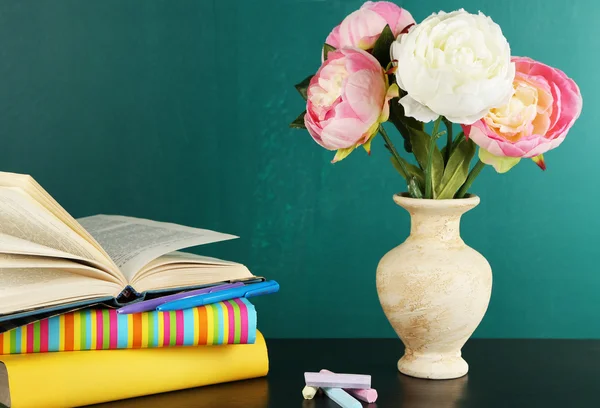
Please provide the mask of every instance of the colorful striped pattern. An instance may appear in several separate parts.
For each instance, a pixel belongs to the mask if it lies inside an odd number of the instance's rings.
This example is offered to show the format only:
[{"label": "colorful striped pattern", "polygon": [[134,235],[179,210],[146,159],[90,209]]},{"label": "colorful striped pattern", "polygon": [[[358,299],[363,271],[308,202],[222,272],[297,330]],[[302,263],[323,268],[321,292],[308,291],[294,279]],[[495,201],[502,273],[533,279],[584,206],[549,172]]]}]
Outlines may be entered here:
[{"label": "colorful striped pattern", "polygon": [[13,329],[0,335],[0,354],[19,354],[45,352],[114,349],[233,344],[253,344],[256,337],[256,312],[254,307],[245,297],[195,308],[168,312],[156,311],[125,315],[117,314],[115,310],[105,309],[95,309],[79,311],[53,317]]}]

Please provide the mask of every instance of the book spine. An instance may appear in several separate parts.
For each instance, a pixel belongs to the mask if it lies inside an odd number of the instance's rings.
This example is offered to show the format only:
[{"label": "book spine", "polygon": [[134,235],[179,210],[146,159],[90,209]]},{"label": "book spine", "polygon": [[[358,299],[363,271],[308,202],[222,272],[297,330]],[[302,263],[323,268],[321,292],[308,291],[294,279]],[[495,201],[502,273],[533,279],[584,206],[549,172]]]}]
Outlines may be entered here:
[{"label": "book spine", "polygon": [[191,309],[168,312],[155,311],[126,315],[120,315],[111,309],[91,309],[73,312],[53,317],[13,329],[0,335],[0,354],[20,354],[67,351],[152,348],[162,347],[233,344],[252,344],[256,336],[256,312],[254,307],[245,297]]}]

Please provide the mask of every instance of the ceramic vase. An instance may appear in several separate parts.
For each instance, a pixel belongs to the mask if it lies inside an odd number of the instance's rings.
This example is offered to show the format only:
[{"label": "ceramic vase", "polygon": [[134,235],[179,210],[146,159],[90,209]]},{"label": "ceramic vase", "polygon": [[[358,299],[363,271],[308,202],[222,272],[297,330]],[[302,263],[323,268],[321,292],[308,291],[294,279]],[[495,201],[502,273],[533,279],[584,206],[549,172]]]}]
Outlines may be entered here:
[{"label": "ceramic vase", "polygon": [[405,242],[388,252],[380,261],[377,270],[377,291],[384,313],[405,346],[405,352],[397,365],[400,372],[413,377],[433,379],[448,379],[461,377],[468,372],[468,365],[461,355],[462,347],[480,323],[487,309],[491,294],[492,276],[490,265],[482,255],[464,243],[460,235],[460,221],[463,214],[478,205],[480,199],[474,195],[463,199],[441,200],[412,199],[406,195],[394,195],[394,201],[409,212],[411,217],[411,232]]}]

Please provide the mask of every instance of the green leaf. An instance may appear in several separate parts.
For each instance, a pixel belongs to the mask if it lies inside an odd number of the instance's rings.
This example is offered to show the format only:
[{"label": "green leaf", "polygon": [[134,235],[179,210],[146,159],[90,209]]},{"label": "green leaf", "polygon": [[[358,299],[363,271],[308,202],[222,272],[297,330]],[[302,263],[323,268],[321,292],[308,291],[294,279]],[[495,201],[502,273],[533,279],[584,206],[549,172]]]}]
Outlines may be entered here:
[{"label": "green leaf", "polygon": [[392,44],[395,40],[394,34],[389,26],[390,25],[386,25],[383,30],[379,37],[375,42],[374,47],[372,51],[372,55],[378,60],[382,67],[386,68],[391,60],[390,53],[390,49]]},{"label": "green leaf", "polygon": [[326,43],[324,43],[323,50],[323,56],[324,60],[327,60],[328,54],[329,52],[337,50],[336,49],[336,48]]},{"label": "green leaf", "polygon": [[296,90],[297,90],[306,102],[307,99],[307,91],[310,81],[314,75],[310,75],[307,77],[301,82],[295,85]]},{"label": "green leaf", "polygon": [[442,149],[442,155],[444,158],[445,165],[448,162],[450,155],[452,151],[453,141],[453,123],[446,118],[444,117],[443,116],[442,120],[444,123],[447,130],[447,139],[446,144],[444,149]]},{"label": "green leaf", "polygon": [[404,108],[399,102],[399,98],[394,98],[390,100],[390,113],[389,120],[397,129],[404,139],[404,149],[409,153],[413,152],[410,140],[410,129],[415,129],[420,131],[424,131],[424,123],[413,118],[405,116]]},{"label": "green leaf", "polygon": [[[410,139],[413,151],[414,154],[421,168],[422,169],[426,168],[431,136],[423,131],[415,129],[410,129]],[[434,193],[434,198],[438,198],[434,192],[438,191],[442,178],[444,170],[444,160],[439,148],[434,144],[434,150],[432,154],[432,166],[431,170],[432,176],[432,182],[431,186]]]},{"label": "green leaf", "polygon": [[424,188],[424,174],[422,170],[418,167],[401,158],[402,162],[407,170],[409,174],[405,174],[403,169],[396,158],[392,156],[390,159],[394,167],[407,182],[414,177],[419,184],[420,188]]},{"label": "green leaf", "polygon": [[[457,138],[454,138],[450,154],[452,154],[452,153],[459,144],[465,139],[464,132],[460,132],[456,137]],[[445,155],[447,147],[445,145],[441,150],[443,157],[447,157]]]},{"label": "green leaf", "polygon": [[306,113],[306,110],[305,110],[292,122],[289,125],[290,128],[305,129],[306,129],[306,127],[304,121],[304,117]]},{"label": "green leaf", "polygon": [[480,160],[478,160],[475,165],[471,170],[465,182],[458,191],[455,196],[456,199],[464,198],[467,192],[470,188],[474,181],[482,170],[486,165]]},{"label": "green leaf", "polygon": [[465,135],[464,132],[461,131],[456,137],[453,142],[452,149],[454,149],[465,139]]},{"label": "green leaf", "polygon": [[[424,199],[435,199],[436,197],[435,187],[433,184],[433,158],[435,150],[439,150],[437,146],[437,140],[440,136],[439,127],[441,122],[442,116],[438,116],[438,118],[434,121],[434,125],[432,133],[429,142],[427,161],[426,167],[424,168],[425,180],[425,186]],[[442,172],[443,170],[444,164],[442,164]]]},{"label": "green leaf", "polygon": [[423,196],[421,189],[418,185],[418,183],[416,179],[416,177],[411,177],[409,182],[408,183],[408,191],[411,197],[420,199],[424,197]]},{"label": "green leaf", "polygon": [[460,143],[453,149],[441,181],[437,196],[438,199],[452,199],[460,188],[465,182],[468,176],[470,163],[474,156],[476,151],[476,144],[471,140],[462,139]]}]

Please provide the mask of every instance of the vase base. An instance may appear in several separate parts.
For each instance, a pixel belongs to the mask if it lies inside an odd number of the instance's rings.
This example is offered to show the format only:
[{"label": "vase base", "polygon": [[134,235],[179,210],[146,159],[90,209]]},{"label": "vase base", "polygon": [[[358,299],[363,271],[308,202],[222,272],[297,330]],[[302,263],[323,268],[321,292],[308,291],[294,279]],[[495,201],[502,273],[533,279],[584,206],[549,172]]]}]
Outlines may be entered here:
[{"label": "vase base", "polygon": [[433,356],[423,355],[405,354],[398,362],[397,366],[399,371],[404,374],[412,377],[428,379],[452,379],[461,377],[467,374],[468,370],[468,364],[462,357],[454,355],[445,357],[438,355]]}]

